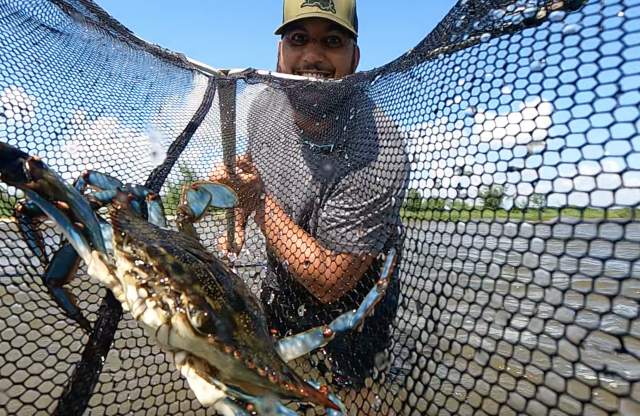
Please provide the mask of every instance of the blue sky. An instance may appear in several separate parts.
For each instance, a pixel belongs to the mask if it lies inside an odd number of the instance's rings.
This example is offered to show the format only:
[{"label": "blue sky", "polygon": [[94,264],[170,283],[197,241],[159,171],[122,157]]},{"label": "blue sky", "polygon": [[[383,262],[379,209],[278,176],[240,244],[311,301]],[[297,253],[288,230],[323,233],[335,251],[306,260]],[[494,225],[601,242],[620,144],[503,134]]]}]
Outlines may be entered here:
[{"label": "blue sky", "polygon": [[[140,0],[97,0],[98,4],[141,38],[174,51],[181,52],[192,58],[217,68],[233,68],[252,67],[262,69],[274,69],[276,53],[277,37],[272,33],[281,21],[282,0],[252,0],[232,1],[210,0],[156,0],[152,2]],[[363,52],[359,70],[367,70],[387,63],[413,47],[432,30],[455,4],[455,0],[422,1],[408,0],[383,1],[379,0],[361,0],[358,5],[360,25],[360,46]]]},{"label": "blue sky", "polygon": [[[412,140],[409,149],[416,157],[411,186],[427,191],[436,190],[441,197],[455,198],[456,180],[464,186],[509,182],[515,196],[526,196],[534,192],[546,194],[550,206],[582,206],[637,205],[640,201],[638,189],[640,98],[637,87],[640,76],[640,36],[620,28],[637,27],[640,11],[623,11],[623,4],[610,5],[594,2],[587,13],[557,13],[538,28],[525,29],[522,34],[483,36],[479,44],[426,61],[399,75],[379,78],[372,85],[372,95]],[[33,46],[27,52],[44,60],[61,53],[78,59],[59,59],[49,72],[37,71],[28,76],[0,73],[0,98],[6,105],[0,109],[0,141],[19,137],[19,123],[38,125],[54,143],[47,147],[52,165],[62,163],[68,173],[84,169],[119,168],[130,182],[143,182],[148,170],[129,168],[123,161],[140,155],[127,150],[131,141],[153,150],[153,142],[167,143],[181,132],[182,121],[189,119],[200,103],[205,78],[178,71],[170,82],[156,82],[156,77],[146,77],[135,85],[142,91],[153,87],[152,102],[147,94],[113,94],[117,74],[130,72],[119,60],[105,61],[103,69],[113,75],[95,80],[76,68],[95,61],[86,49],[86,39],[99,39],[95,47],[108,49],[100,34],[76,33],[81,41],[55,44],[36,42],[38,35],[28,24],[11,27],[11,36]],[[235,2],[223,3],[214,14],[213,1],[182,1],[180,9],[163,0],[148,10],[141,1],[102,0],[103,7],[144,39],[220,68],[242,67],[273,68],[277,38],[271,34],[280,20],[280,0],[244,2],[246,13]],[[440,2],[441,14],[422,6],[402,7],[390,9],[361,7],[363,58],[362,70],[385,64],[419,42],[448,10]],[[437,162],[454,161],[459,167],[472,169],[471,176],[451,173],[433,163],[433,149],[446,141],[466,155],[463,160],[448,152]],[[10,43],[0,50],[0,59],[7,68],[20,68],[25,58],[21,42]],[[71,129],[60,128],[49,137],[47,108],[56,108]],[[440,97],[447,111],[410,112],[419,103],[435,109],[434,96]],[[152,112],[160,105],[176,118],[154,118]],[[77,87],[91,83],[91,94],[77,95]],[[64,151],[79,161],[77,166],[58,155]],[[407,100],[382,100],[390,92]],[[42,85],[56,85],[56,95]],[[505,13],[492,13],[493,19],[501,20]],[[513,51],[507,54],[495,53],[500,49]],[[442,186],[436,186],[434,178],[442,179]],[[25,105],[34,108],[25,113]],[[129,108],[143,109],[132,113]],[[96,167],[85,161],[96,161]]]}]

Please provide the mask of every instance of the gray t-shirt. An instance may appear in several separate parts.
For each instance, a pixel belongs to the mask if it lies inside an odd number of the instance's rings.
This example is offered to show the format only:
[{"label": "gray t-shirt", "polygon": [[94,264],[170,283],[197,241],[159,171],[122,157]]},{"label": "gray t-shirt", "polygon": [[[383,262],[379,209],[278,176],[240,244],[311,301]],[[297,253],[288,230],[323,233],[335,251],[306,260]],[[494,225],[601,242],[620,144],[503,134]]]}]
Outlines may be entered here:
[{"label": "gray t-shirt", "polygon": [[[249,126],[249,149],[267,192],[274,197],[295,222],[317,239],[325,247],[340,252],[377,254],[383,252],[388,240],[397,233],[400,196],[406,180],[407,164],[401,133],[388,118],[362,92],[348,98],[346,102],[330,114],[319,113],[311,116],[311,124],[320,123],[317,128],[321,133],[313,134],[296,125],[292,103],[282,90],[270,88],[262,92],[254,103]],[[268,117],[264,121],[260,115],[268,113]]]},{"label": "gray t-shirt", "polygon": [[[298,89],[295,94],[279,88],[267,88],[259,93],[251,108],[248,127],[249,150],[266,190],[296,223],[325,247],[334,251],[376,256],[401,243],[401,225],[399,211],[407,185],[409,168],[405,150],[403,133],[354,82],[348,91],[316,91],[312,85],[305,95]],[[269,268],[260,294],[270,326],[283,335],[300,332],[318,325],[326,324],[343,312],[356,308],[378,279],[383,258],[378,258],[353,290],[329,305],[321,304],[288,272],[287,264],[268,251]],[[341,368],[362,380],[374,366],[374,355],[385,348],[388,342],[388,329],[397,307],[399,284],[394,280],[383,301],[376,308],[374,318],[368,319],[361,333],[343,336],[333,341],[327,349],[333,358],[334,372]],[[313,97],[323,97],[323,102],[313,101]]]}]

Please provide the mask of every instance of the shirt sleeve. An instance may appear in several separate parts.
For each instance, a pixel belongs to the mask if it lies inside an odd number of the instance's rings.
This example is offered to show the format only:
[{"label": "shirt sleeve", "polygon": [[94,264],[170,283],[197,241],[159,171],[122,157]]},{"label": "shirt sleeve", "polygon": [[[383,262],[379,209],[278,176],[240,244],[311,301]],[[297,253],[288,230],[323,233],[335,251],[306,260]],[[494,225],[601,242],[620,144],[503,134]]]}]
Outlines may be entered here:
[{"label": "shirt sleeve", "polygon": [[355,159],[352,163],[357,166],[359,158],[368,160],[365,164],[349,172],[333,186],[321,211],[318,224],[319,230],[318,235],[325,246],[333,251],[375,255],[386,250],[390,240],[396,238],[401,223],[400,210],[408,178],[408,165],[402,132],[386,117],[378,109],[374,113],[376,133],[360,140],[354,141],[344,148],[347,160]]}]

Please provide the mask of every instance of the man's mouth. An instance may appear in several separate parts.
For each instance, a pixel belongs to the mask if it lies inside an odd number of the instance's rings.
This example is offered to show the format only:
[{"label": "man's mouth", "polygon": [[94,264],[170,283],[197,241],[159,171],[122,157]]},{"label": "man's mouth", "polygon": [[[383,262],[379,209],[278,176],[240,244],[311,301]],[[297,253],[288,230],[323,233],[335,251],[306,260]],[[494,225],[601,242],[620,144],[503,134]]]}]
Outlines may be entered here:
[{"label": "man's mouth", "polygon": [[293,73],[296,75],[319,79],[328,79],[333,78],[333,72],[322,71],[312,70],[298,70]]}]

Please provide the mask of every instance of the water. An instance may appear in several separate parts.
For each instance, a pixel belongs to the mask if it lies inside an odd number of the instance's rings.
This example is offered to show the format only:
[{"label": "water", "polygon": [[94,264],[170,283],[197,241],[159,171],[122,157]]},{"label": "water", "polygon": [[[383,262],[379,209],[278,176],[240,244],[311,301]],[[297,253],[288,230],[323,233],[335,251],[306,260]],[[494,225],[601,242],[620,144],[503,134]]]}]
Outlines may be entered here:
[{"label": "water", "polygon": [[[640,362],[622,349],[622,339],[629,338],[628,329],[638,315],[640,292],[638,259],[640,251],[640,223],[609,222],[553,223],[411,221],[406,223],[407,236],[400,266],[404,299],[397,314],[394,339],[395,345],[390,361],[392,380],[401,395],[406,394],[406,375],[428,387],[455,401],[470,403],[479,398],[493,396],[494,387],[523,397],[536,397],[540,400],[551,399],[552,391],[560,391],[572,400],[585,394],[608,408],[633,409],[634,403],[624,399],[640,376]],[[16,275],[3,276],[2,298],[23,303],[28,310],[39,311],[39,307],[30,304],[35,292],[27,285],[40,285],[33,281],[21,281]],[[14,318],[30,326],[30,333],[41,333],[42,339],[74,328],[71,324],[42,327],[41,318],[32,319],[22,311]],[[127,356],[109,353],[104,375],[131,372],[140,365]],[[0,244],[25,249],[12,223],[4,222],[1,231],[16,238],[4,239]],[[134,323],[130,335],[122,334],[119,342],[128,342],[144,336]],[[83,293],[94,290],[95,283],[82,282]],[[54,306],[46,316],[63,320]],[[27,257],[14,267],[33,267]],[[155,349],[144,356],[160,358],[161,352]],[[92,310],[98,306],[100,297],[94,295]],[[480,373],[487,383],[473,382]],[[77,339],[77,352],[82,349],[82,339]],[[12,348],[2,354],[21,352]],[[426,389],[419,397],[429,397]],[[567,394],[569,383],[573,389]]]},{"label": "water", "polygon": [[[553,390],[566,392],[567,383],[573,385],[572,396],[599,391],[601,407],[618,409],[634,381],[640,380],[640,361],[622,348],[621,341],[638,315],[638,302],[640,295],[640,223],[586,222],[577,224],[546,223],[413,221],[408,225],[401,268],[410,267],[414,276],[402,273],[403,293],[414,293],[399,312],[401,325],[397,353],[407,342],[419,354],[410,361],[395,361],[393,365],[408,371],[422,360],[426,363],[423,371],[431,371],[430,385],[451,384],[451,397],[466,403],[472,397],[487,397],[491,395],[481,387],[487,384],[465,383],[463,378],[451,378],[452,372],[492,374],[489,385],[495,385],[524,397],[541,397]],[[420,291],[419,300],[414,290]]]}]

